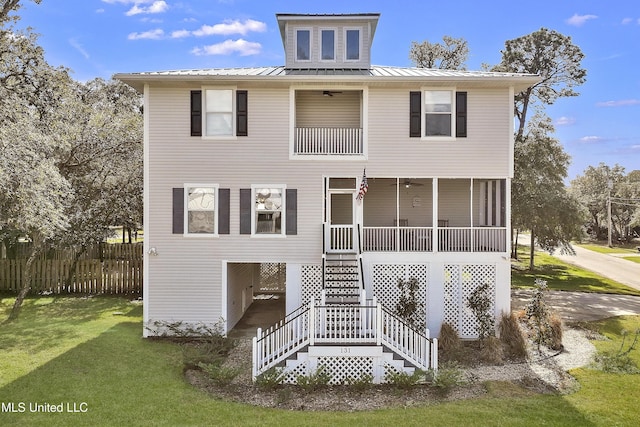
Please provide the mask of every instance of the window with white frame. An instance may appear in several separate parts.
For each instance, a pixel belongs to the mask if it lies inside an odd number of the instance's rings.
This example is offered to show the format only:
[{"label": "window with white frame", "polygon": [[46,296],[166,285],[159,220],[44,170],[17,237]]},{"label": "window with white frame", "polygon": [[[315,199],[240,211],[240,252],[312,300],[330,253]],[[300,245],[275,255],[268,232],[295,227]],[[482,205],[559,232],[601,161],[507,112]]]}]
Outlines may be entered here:
[{"label": "window with white frame", "polygon": [[207,89],[205,92],[205,112],[206,116],[205,125],[205,136],[233,136],[234,132],[233,125],[233,111],[234,107],[233,98],[233,89]]},{"label": "window with white frame", "polygon": [[331,29],[322,29],[321,32],[321,60],[326,61],[331,61],[335,60],[335,30]]},{"label": "window with white frame", "polygon": [[454,91],[450,90],[424,90],[425,121],[425,131],[424,136],[429,137],[449,137],[453,136],[452,131],[454,127],[453,123],[454,117],[453,113]]},{"label": "window with white frame", "polygon": [[311,31],[308,29],[297,29],[296,32],[296,61],[310,61],[311,57]]},{"label": "window with white frame", "polygon": [[263,186],[253,186],[253,198],[254,202],[253,207],[254,213],[253,217],[254,219],[253,230],[255,235],[284,235],[284,230],[283,217],[285,200],[284,195],[284,186],[265,185]]},{"label": "window with white frame", "polygon": [[186,185],[186,214],[187,234],[217,234],[216,214],[217,185]]},{"label": "window with white frame", "polygon": [[359,29],[347,29],[345,32],[345,61],[360,61],[360,56],[361,44],[360,31]]}]

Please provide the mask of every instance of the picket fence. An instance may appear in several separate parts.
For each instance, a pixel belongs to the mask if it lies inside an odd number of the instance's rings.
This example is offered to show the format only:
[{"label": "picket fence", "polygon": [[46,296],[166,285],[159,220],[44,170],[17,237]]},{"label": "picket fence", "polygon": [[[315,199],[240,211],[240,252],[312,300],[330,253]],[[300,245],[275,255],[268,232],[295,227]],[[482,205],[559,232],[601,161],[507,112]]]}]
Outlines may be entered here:
[{"label": "picket fence", "polygon": [[[67,254],[62,260],[60,254],[55,254],[51,259],[43,258],[35,260],[32,265],[32,292],[60,294],[67,293],[98,294],[142,294],[143,273],[142,244],[110,244],[100,247],[92,248],[87,252],[97,259],[87,259],[83,255],[76,263],[75,271],[72,272],[73,262],[72,254]],[[0,291],[11,292],[17,292],[21,289],[26,268],[26,259],[0,259]]]}]

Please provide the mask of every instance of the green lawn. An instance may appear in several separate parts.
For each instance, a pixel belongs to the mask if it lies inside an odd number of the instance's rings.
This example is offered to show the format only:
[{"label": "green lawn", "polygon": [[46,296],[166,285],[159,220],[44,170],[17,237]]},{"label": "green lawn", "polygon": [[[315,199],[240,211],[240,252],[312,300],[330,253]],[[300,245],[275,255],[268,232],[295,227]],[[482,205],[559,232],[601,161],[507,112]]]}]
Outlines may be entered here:
[{"label": "green lawn", "polygon": [[596,252],[607,254],[615,254],[636,253],[638,252],[634,245],[630,245],[609,247],[603,244],[602,245],[598,244],[580,244],[577,246]]},{"label": "green lawn", "polygon": [[628,295],[640,295],[640,291],[594,273],[564,262],[552,256],[545,252],[537,251],[534,258],[535,271],[528,271],[529,255],[528,248],[518,247],[519,262],[514,263],[512,271],[512,288],[529,288],[534,286],[534,279],[539,278],[547,281],[549,289],[555,290],[572,291],[593,292]]},{"label": "green lawn", "polygon": [[640,263],[640,256],[630,256],[628,257],[622,257],[626,260],[632,261],[633,262]]},{"label": "green lawn", "polygon": [[[247,426],[257,425],[302,426],[307,425],[384,426],[399,425],[530,426],[534,425],[583,426],[636,425],[640,410],[635,399],[640,393],[640,376],[606,374],[588,369],[580,369],[576,373],[583,386],[576,394],[565,396],[536,395],[512,385],[488,384],[488,397],[459,402],[355,413],[340,412],[310,413],[260,408],[216,400],[188,385],[182,378],[180,349],[176,344],[142,339],[141,305],[119,298],[102,298],[39,297],[26,299],[20,320],[0,328],[0,397],[4,410],[0,415],[0,425],[57,426],[134,426],[159,425],[182,426],[198,425]],[[611,342],[597,342],[596,345],[618,346],[620,329],[640,327],[640,317],[612,319],[597,326],[611,337]],[[29,404],[47,404],[86,412],[34,413],[29,411]],[[5,317],[13,301],[11,297],[0,297],[0,317]],[[16,411],[24,404],[25,412],[8,413],[12,402]],[[632,356],[639,362],[636,350]]]}]

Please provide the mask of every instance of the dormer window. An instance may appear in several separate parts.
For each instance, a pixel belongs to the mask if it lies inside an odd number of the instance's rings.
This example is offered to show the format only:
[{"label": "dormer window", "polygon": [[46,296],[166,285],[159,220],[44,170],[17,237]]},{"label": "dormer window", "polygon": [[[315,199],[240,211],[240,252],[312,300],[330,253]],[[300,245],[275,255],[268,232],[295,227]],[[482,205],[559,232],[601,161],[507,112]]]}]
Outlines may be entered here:
[{"label": "dormer window", "polygon": [[325,29],[321,31],[321,60],[326,61],[335,61],[335,30],[329,29]]},{"label": "dormer window", "polygon": [[311,31],[308,29],[297,29],[296,32],[296,61],[310,61],[310,57],[311,45],[310,43],[311,39]]},{"label": "dormer window", "polygon": [[359,61],[360,59],[361,44],[360,29],[347,29],[345,32],[345,61]]}]

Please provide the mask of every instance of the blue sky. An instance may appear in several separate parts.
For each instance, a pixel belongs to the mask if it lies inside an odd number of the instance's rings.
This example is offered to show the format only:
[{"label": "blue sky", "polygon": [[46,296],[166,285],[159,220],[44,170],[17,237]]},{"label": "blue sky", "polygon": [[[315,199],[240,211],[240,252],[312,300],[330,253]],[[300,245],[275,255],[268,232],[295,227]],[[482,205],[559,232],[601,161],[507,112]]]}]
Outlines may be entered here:
[{"label": "blue sky", "polygon": [[342,0],[307,1],[297,0],[43,0],[40,5],[24,0],[19,26],[30,26],[39,34],[49,62],[71,68],[74,78],[84,81],[97,77],[110,78],[114,73],[198,68],[282,65],[284,61],[282,44],[275,18],[275,13],[342,13],[375,12],[381,14],[372,49],[372,62],[377,65],[412,66],[408,54],[412,41],[441,42],[443,34],[468,40],[470,51],[467,69],[479,70],[482,63],[498,64],[504,42],[546,27],[571,37],[586,55],[582,65],[588,70],[586,83],[577,89],[581,96],[562,99],[546,110],[556,125],[556,135],[572,158],[569,179],[581,174],[586,167],[603,162],[610,165],[620,164],[630,171],[640,167],[640,2],[624,0],[538,0],[532,2],[460,0],[456,1],[416,0],[412,1]]}]

